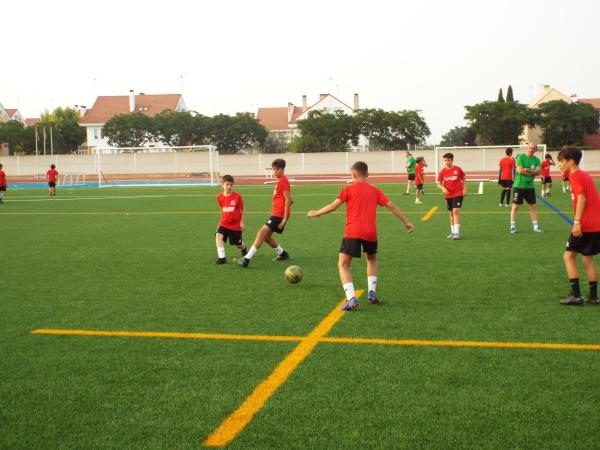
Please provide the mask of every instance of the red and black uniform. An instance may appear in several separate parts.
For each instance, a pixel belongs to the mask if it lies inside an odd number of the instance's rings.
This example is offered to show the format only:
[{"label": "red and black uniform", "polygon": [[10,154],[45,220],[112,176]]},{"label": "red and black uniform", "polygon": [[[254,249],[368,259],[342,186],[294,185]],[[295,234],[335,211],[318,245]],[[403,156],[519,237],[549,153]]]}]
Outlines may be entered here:
[{"label": "red and black uniform", "polygon": [[585,198],[585,208],[580,223],[582,233],[582,237],[576,237],[570,234],[566,250],[582,254],[588,256],[600,254],[600,196],[594,181],[588,173],[582,170],[578,170],[570,174],[570,181],[574,207],[574,211],[576,211],[578,202],[578,196],[582,194]]},{"label": "red and black uniform", "polygon": [[344,237],[341,244],[340,253],[344,253],[354,257],[361,257],[361,249],[368,254],[375,254],[377,251],[377,237],[376,214],[377,206],[384,206],[388,204],[389,200],[381,190],[366,182],[355,182],[345,188],[339,193],[338,197],[342,202],[346,204],[346,221]]},{"label": "red and black uniform", "polygon": [[4,171],[2,170],[0,170],[0,191],[6,191],[7,186],[6,175]]},{"label": "red and black uniform", "polygon": [[[272,209],[271,216],[266,224],[273,232],[281,234],[285,230],[277,228],[283,220],[285,215],[285,199],[284,192],[291,192],[291,188],[288,178],[282,175],[278,180],[275,186],[273,197]],[[291,208],[290,213],[291,215]]]},{"label": "red and black uniform", "polygon": [[229,241],[231,245],[240,245],[242,242],[242,234],[241,225],[242,213],[244,205],[242,196],[234,191],[231,195],[227,196],[222,193],[218,194],[216,198],[221,211],[221,219],[216,233],[222,234],[225,242]]},{"label": "red and black uniform", "polygon": [[550,173],[550,167],[555,164],[554,163],[548,160],[544,160],[541,164],[541,174],[540,174],[542,181],[543,184],[548,184],[552,183],[552,179]]},{"label": "red and black uniform", "polygon": [[424,179],[424,170],[425,164],[421,163],[418,163],[415,168],[415,182],[417,190],[423,191]]},{"label": "red and black uniform", "polygon": [[46,176],[47,174],[48,186],[51,187],[55,187],[58,179],[58,171],[55,169],[48,169]]},{"label": "red and black uniform", "polygon": [[507,188],[512,188],[514,181],[514,172],[516,168],[516,162],[514,158],[507,156],[500,160],[499,164],[500,170],[499,183],[502,187]]},{"label": "red and black uniform", "polygon": [[465,174],[461,168],[457,166],[452,166],[451,168],[443,167],[438,176],[438,182],[442,184],[448,193],[444,195],[447,203],[447,207],[449,211],[455,208],[460,208],[463,202],[464,188],[464,182]]}]

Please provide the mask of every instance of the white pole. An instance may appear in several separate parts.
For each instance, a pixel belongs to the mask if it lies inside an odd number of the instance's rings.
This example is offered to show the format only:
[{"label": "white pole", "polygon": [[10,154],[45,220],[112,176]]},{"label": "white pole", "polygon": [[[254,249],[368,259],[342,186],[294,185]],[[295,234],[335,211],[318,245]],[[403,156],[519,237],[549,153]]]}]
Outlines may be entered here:
[{"label": "white pole", "polygon": [[436,145],[435,150],[435,179],[436,181],[439,173],[438,148]]},{"label": "white pole", "polygon": [[305,153],[301,153],[302,172],[303,176],[305,173]]},{"label": "white pole", "polygon": [[392,174],[394,172],[395,158],[394,152],[393,150],[389,153],[391,153],[391,170]]},{"label": "white pole", "polygon": [[216,165],[216,172],[220,174],[220,155],[218,151],[216,150],[215,149]]},{"label": "white pole", "polygon": [[350,169],[349,171],[349,153],[347,152],[345,153],[346,167],[346,173],[349,173]]},{"label": "white pole", "polygon": [[20,175],[20,156],[18,155],[16,156],[17,168],[17,175]]},{"label": "white pole", "polygon": [[133,157],[134,169],[134,173],[137,174],[137,152],[133,152]]},{"label": "white pole", "polygon": [[482,171],[485,171],[486,169],[486,148],[482,149]]},{"label": "white pole", "polygon": [[580,165],[583,170],[585,170],[585,151],[583,150],[581,150],[582,156],[581,160]]},{"label": "white pole", "polygon": [[213,182],[213,151],[211,147],[209,150],[209,161],[210,179],[210,183],[211,187],[214,183]]},{"label": "white pole", "polygon": [[262,164],[262,154],[259,153],[258,156],[258,165],[259,173],[262,173],[263,169]]},{"label": "white pole", "polygon": [[101,149],[98,149],[97,152],[97,161],[98,179],[98,186],[100,189],[101,185]]},{"label": "white pole", "polygon": [[50,139],[51,155],[53,155],[54,154],[53,149],[53,129],[54,128],[50,127]]},{"label": "white pole", "polygon": [[175,173],[179,173],[178,158],[178,152],[179,151],[175,150],[174,155],[175,169]]}]

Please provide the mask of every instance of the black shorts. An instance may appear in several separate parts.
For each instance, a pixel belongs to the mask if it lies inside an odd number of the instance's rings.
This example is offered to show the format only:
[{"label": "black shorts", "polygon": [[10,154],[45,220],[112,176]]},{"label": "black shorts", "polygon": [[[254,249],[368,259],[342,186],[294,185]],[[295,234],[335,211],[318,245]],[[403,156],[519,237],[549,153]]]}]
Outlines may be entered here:
[{"label": "black shorts", "polygon": [[446,198],[447,208],[450,212],[451,211],[456,208],[461,208],[463,201],[463,196],[458,196],[460,197]]},{"label": "black shorts", "polygon": [[48,186],[52,188],[56,186],[56,183],[51,181],[49,183],[48,181]]},{"label": "black shorts", "polygon": [[566,250],[572,252],[579,253],[585,256],[593,256],[600,253],[600,232],[584,232],[581,237],[576,237],[571,234],[570,235],[567,243]]},{"label": "black shorts", "polygon": [[220,226],[215,232],[223,235],[223,239],[225,243],[229,240],[230,245],[234,245],[237,246],[242,244],[242,231],[233,230]]},{"label": "black shorts", "polygon": [[416,188],[418,191],[422,191],[423,189],[423,184],[418,184],[417,183]]},{"label": "black shorts", "polygon": [[512,180],[505,180],[499,179],[498,184],[504,188],[512,188],[514,181]]},{"label": "black shorts", "polygon": [[542,177],[542,184],[552,184],[552,177],[548,176],[549,177]]},{"label": "black shorts", "polygon": [[413,172],[412,174],[408,174],[408,180],[413,181],[415,180],[416,176]]},{"label": "black shorts", "polygon": [[281,229],[278,228],[279,224],[283,221],[282,217],[275,216],[271,216],[267,221],[265,224],[271,231],[275,233],[282,234],[285,228]]},{"label": "black shorts", "polygon": [[360,258],[361,256],[361,246],[363,251],[369,255],[377,254],[377,249],[378,243],[357,238],[343,238],[342,241],[339,252],[355,257]]},{"label": "black shorts", "polygon": [[515,188],[513,192],[513,203],[518,205],[522,205],[525,199],[528,204],[533,205],[531,204],[536,204],[536,198],[535,189],[519,188]]},{"label": "black shorts", "polygon": [[5,186],[0,186],[0,191],[6,191],[7,189],[7,187]]},{"label": "black shorts", "polygon": [[562,178],[562,181],[567,182],[569,181],[569,177],[568,176],[564,178]]}]

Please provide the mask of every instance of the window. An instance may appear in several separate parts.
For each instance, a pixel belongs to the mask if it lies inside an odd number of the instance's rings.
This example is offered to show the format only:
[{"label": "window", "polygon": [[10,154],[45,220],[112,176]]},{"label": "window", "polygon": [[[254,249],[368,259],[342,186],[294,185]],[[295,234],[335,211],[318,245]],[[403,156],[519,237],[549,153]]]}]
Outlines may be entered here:
[{"label": "window", "polygon": [[101,139],[102,137],[101,132],[101,128],[97,127],[96,127],[94,128],[93,129],[93,135],[94,139]]}]

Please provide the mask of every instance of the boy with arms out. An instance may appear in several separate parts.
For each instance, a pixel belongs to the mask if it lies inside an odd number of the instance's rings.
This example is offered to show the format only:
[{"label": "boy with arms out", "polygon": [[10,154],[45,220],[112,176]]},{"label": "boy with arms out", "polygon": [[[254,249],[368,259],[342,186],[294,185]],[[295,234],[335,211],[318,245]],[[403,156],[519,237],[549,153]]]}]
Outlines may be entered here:
[{"label": "boy with arms out", "polygon": [[420,196],[424,194],[423,188],[424,182],[424,168],[427,167],[424,157],[417,157],[416,161],[415,174],[416,193],[416,197],[415,204],[423,204],[420,200]]},{"label": "boy with arms out", "polygon": [[577,253],[582,254],[583,264],[586,270],[589,287],[588,305],[600,305],[597,293],[597,271],[593,257],[600,252],[600,196],[594,181],[587,172],[581,170],[578,166],[583,153],[575,147],[563,147],[559,153],[558,157],[561,173],[570,172],[570,181],[574,207],[574,222],[563,257],[571,289],[571,294],[559,302],[564,305],[582,305],[584,301],[579,284],[579,274],[576,263]]},{"label": "boy with arms out", "polygon": [[223,187],[223,193],[217,194],[217,202],[221,210],[221,218],[215,236],[218,258],[215,263],[216,265],[226,264],[227,260],[225,254],[225,243],[229,240],[230,245],[234,245],[241,250],[242,255],[245,256],[247,252],[242,239],[242,233],[245,229],[244,220],[244,208],[243,199],[241,195],[233,191],[234,179],[231,175],[226,175],[222,177]]},{"label": "boy with arms out", "polygon": [[510,203],[511,191],[514,181],[514,170],[516,166],[515,160],[512,156],[513,152],[513,148],[507,148],[505,152],[506,156],[501,159],[499,163],[500,170],[499,183],[502,188],[501,195],[500,207],[504,206],[508,207]]},{"label": "boy with arms out", "polygon": [[346,303],[340,310],[347,311],[358,309],[358,303],[355,293],[352,275],[350,271],[350,267],[353,257],[361,258],[361,248],[366,253],[368,284],[368,301],[372,304],[378,304],[379,300],[376,294],[378,267],[376,258],[377,248],[376,206],[385,206],[397,217],[403,222],[409,233],[413,231],[413,226],[398,207],[385,196],[382,191],[367,182],[368,172],[368,167],[366,163],[360,161],[353,164],[351,169],[353,182],[341,191],[335,201],[317,211],[312,210],[308,212],[307,217],[314,218],[335,211],[342,203],[346,203],[346,221],[345,232],[339,253],[338,266],[340,277],[346,296]]},{"label": "boy with arms out", "polygon": [[51,164],[50,168],[47,172],[46,176],[48,184],[49,190],[49,196],[56,196],[56,185],[58,178],[58,172],[55,165]]},{"label": "boy with arms out", "polygon": [[0,204],[4,204],[3,198],[6,192],[7,186],[6,175],[4,171],[3,170],[3,166],[4,165],[0,164]]},{"label": "boy with arms out", "polygon": [[272,213],[266,224],[260,228],[253,244],[246,255],[237,262],[243,267],[248,267],[252,258],[263,243],[264,241],[275,250],[277,255],[274,260],[285,260],[289,259],[289,255],[278,243],[272,236],[273,233],[282,234],[291,214],[291,206],[293,202],[290,184],[285,174],[286,161],[282,159],[275,159],[272,163],[272,171],[277,180],[273,197]]},{"label": "boy with arms out", "polygon": [[552,186],[552,179],[550,173],[550,167],[556,164],[555,163],[551,155],[548,152],[545,156],[545,160],[542,162],[541,167],[542,192],[542,197],[546,196],[551,196],[550,190]]},{"label": "boy with arms out", "polygon": [[541,162],[535,155],[537,148],[537,144],[529,144],[528,148],[526,153],[519,154],[516,161],[517,167],[517,172],[515,178],[513,203],[511,213],[510,233],[513,234],[517,232],[516,225],[516,219],[519,208],[525,199],[528,204],[534,232],[543,232],[539,226],[536,205],[536,196],[534,186],[535,177],[541,173]]},{"label": "boy with arms out", "polygon": [[460,210],[464,198],[467,194],[467,187],[465,181],[466,175],[460,167],[453,165],[453,153],[447,153],[443,155],[444,165],[438,176],[437,185],[443,192],[447,204],[447,208],[450,214],[451,233],[447,239],[460,240]]}]

